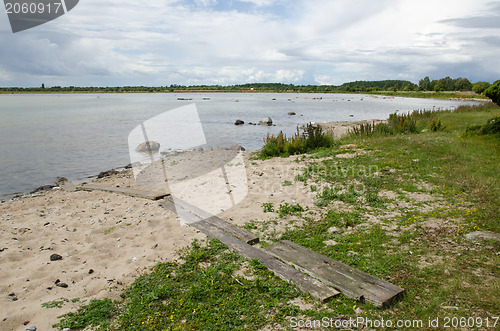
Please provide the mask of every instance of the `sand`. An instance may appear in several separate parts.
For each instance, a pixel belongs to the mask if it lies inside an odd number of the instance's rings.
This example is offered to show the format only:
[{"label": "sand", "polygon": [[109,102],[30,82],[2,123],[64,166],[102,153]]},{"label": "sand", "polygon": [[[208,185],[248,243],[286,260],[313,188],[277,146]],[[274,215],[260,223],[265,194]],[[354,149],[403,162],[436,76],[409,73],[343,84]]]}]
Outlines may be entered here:
[{"label": "sand", "polygon": [[[78,298],[80,302],[104,298],[119,299],[120,290],[132,283],[137,275],[144,273],[160,261],[174,261],[179,255],[179,250],[189,245],[193,239],[204,239],[205,235],[180,221],[177,215],[162,208],[157,201],[98,191],[67,191],[58,187],[49,191],[0,203],[0,311],[0,330],[25,330],[27,326],[34,325],[40,330],[47,330],[58,321],[57,316],[76,310],[80,303],[71,301]],[[267,160],[249,160],[251,152],[245,152],[242,156],[246,178],[244,182],[245,188],[236,207],[226,206],[220,210],[219,216],[238,225],[251,221],[268,219],[270,215],[263,212],[262,203],[271,201],[277,205],[282,202],[297,203],[306,206],[313,203],[309,190],[293,180],[303,166],[295,162],[296,157]],[[131,168],[108,177],[92,181],[92,185],[128,187],[138,187]],[[62,308],[43,308],[42,303],[64,301]],[[51,261],[51,254],[59,254],[63,259]],[[292,181],[292,186],[282,185],[286,181]],[[68,287],[56,286],[59,279],[59,285],[64,282]],[[209,188],[213,183],[207,182]]]}]

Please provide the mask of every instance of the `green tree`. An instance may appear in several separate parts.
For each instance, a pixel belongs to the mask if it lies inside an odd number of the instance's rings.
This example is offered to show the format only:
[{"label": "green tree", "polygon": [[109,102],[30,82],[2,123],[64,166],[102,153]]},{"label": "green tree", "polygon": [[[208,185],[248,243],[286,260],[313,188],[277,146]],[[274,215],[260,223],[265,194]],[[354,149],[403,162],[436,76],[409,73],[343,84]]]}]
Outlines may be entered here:
[{"label": "green tree", "polygon": [[454,86],[453,81],[448,75],[447,77],[439,79],[437,82],[436,87],[437,85],[438,89],[434,88],[435,91],[450,91],[454,90]]},{"label": "green tree", "polygon": [[454,80],[453,79],[454,90],[465,91],[471,91],[472,89],[472,84],[467,78],[463,78],[461,77]]},{"label": "green tree", "polygon": [[431,90],[431,84],[430,79],[427,75],[426,77],[420,80],[419,83],[419,89],[424,91],[428,91]]},{"label": "green tree", "polygon": [[482,81],[478,81],[480,82],[473,83],[472,86],[472,91],[479,94],[483,93],[486,89],[490,87],[491,84],[488,82]]},{"label": "green tree", "polygon": [[489,98],[495,103],[498,105],[500,105],[500,80],[497,80],[496,82],[487,89],[484,91],[484,95]]}]

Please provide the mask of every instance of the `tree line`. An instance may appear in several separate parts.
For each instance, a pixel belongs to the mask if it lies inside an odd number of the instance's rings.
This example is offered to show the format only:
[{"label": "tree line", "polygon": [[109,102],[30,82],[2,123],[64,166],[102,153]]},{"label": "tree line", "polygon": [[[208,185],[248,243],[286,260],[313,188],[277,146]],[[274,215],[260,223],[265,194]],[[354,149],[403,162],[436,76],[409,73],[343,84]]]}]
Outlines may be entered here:
[{"label": "tree line", "polygon": [[156,87],[140,86],[96,87],[83,87],[71,86],[65,87],[57,86],[47,87],[43,84],[37,88],[28,88],[16,87],[0,88],[0,93],[38,92],[43,93],[51,92],[58,93],[133,93],[180,92],[279,92],[324,93],[359,93],[396,92],[400,91],[405,92],[432,91],[436,92],[451,91],[473,91],[480,94],[490,87],[491,84],[483,81],[472,83],[466,78],[458,78],[454,79],[447,77],[436,80],[432,80],[427,76],[419,81],[418,85],[406,80],[357,81],[345,83],[341,85],[300,85],[277,83],[250,83],[227,86],[217,85],[195,85],[189,86],[174,84]]},{"label": "tree line", "polygon": [[479,94],[483,93],[491,85],[489,82],[481,81],[475,83],[471,83],[467,78],[458,77],[460,78],[453,79],[448,76],[444,78],[437,80],[432,80],[427,76],[420,80],[418,86],[420,91],[433,91],[437,92],[444,91],[472,91]]}]

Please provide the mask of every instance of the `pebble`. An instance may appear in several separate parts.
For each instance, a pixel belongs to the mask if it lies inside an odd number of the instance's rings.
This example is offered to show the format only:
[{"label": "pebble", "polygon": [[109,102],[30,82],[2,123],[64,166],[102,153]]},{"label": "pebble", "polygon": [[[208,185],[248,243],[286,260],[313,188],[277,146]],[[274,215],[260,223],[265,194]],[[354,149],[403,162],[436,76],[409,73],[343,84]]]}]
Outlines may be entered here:
[{"label": "pebble", "polygon": [[62,260],[62,256],[58,254],[52,254],[50,257],[50,261],[53,261]]},{"label": "pebble", "polygon": [[36,331],[37,329],[35,325],[32,325],[28,327],[24,330],[29,331]]}]

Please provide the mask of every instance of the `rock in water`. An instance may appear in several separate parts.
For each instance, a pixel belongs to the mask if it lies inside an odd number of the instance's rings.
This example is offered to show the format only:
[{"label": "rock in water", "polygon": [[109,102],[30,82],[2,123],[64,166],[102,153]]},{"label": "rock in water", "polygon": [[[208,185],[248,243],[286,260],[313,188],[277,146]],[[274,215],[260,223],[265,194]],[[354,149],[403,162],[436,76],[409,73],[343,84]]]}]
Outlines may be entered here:
[{"label": "rock in water", "polygon": [[228,150],[241,151],[245,151],[245,148],[240,145],[235,144],[233,145],[232,145],[227,148]]},{"label": "rock in water", "polygon": [[146,153],[151,151],[152,152],[156,152],[160,149],[160,145],[158,142],[152,141],[147,141],[143,143],[142,143],[136,147],[136,151],[138,152],[142,152]]},{"label": "rock in water", "polygon": [[239,119],[237,121],[236,119],[235,125],[243,125],[244,123],[244,121]]},{"label": "rock in water", "polygon": [[288,115],[293,116],[297,114],[294,112],[289,112]]},{"label": "rock in water", "polygon": [[261,125],[264,125],[271,126],[273,123],[272,119],[269,117],[265,117],[263,118],[259,121],[260,126]]}]

